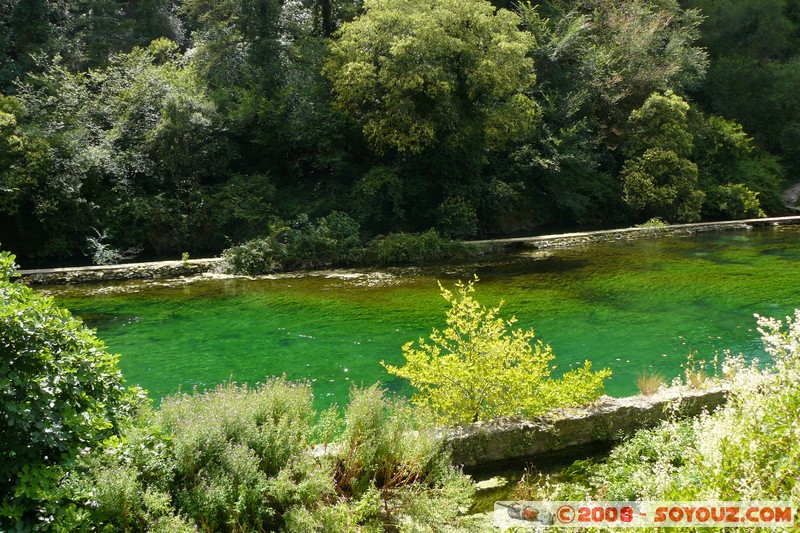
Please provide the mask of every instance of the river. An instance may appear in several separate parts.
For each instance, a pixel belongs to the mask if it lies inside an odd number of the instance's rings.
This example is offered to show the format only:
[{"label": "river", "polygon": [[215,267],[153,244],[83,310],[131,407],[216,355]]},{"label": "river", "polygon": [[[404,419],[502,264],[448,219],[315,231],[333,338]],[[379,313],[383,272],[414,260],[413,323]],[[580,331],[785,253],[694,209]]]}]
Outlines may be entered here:
[{"label": "river", "polygon": [[670,379],[681,374],[688,353],[707,362],[729,350],[749,357],[765,358],[752,314],[784,316],[800,305],[800,225],[617,242],[489,257],[475,262],[422,267],[323,271],[272,276],[255,279],[202,277],[170,281],[43,287],[62,304],[84,319],[120,358],[120,365],[128,383],[142,385],[156,401],[179,390],[205,389],[229,380],[254,383],[269,375],[286,375],[289,379],[311,381],[319,408],[346,403],[350,387],[382,381],[389,390],[404,396],[413,393],[407,383],[386,373],[379,361],[402,365],[402,344],[430,334],[431,327],[443,326],[446,302],[440,296],[437,281],[450,288],[456,280],[480,277],[475,297],[484,304],[493,306],[504,300],[504,315],[518,317],[518,326],[535,329],[536,337],[553,346],[557,374],[589,359],[595,368],[611,367],[614,376],[607,382],[607,393],[617,396],[636,393],[635,377],[644,370],[661,372]]}]

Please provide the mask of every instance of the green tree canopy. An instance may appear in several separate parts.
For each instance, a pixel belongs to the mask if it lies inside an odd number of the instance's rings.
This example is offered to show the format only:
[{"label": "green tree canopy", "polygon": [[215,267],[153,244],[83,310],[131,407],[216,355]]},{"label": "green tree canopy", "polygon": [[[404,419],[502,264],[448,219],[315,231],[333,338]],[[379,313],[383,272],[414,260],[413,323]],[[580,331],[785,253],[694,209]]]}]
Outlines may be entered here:
[{"label": "green tree canopy", "polygon": [[640,108],[631,113],[627,126],[625,151],[628,157],[621,174],[624,190],[624,200],[636,211],[648,218],[658,216],[670,221],[689,222],[698,220],[705,195],[698,187],[698,168],[689,158],[693,147],[693,137],[689,129],[687,115],[691,107],[680,97],[668,90],[665,94],[653,93]]},{"label": "green tree canopy", "polygon": [[667,91],[664,95],[656,93],[652,94],[639,109],[634,110],[628,119],[627,132],[626,153],[630,156],[640,155],[651,148],[658,148],[671,151],[682,157],[687,157],[691,153],[693,146],[693,136],[689,130],[687,117],[690,107],[686,101],[671,91]]},{"label": "green tree canopy", "polygon": [[0,177],[0,185],[10,190],[0,198],[0,220],[9,215],[7,240],[28,255],[70,255],[82,252],[92,228],[108,229],[120,247],[145,245],[160,252],[188,245],[190,229],[198,228],[191,217],[198,215],[200,187],[218,180],[220,166],[228,161],[223,145],[225,138],[218,129],[216,107],[208,98],[206,89],[172,41],[158,38],[147,47],[111,57],[108,67],[73,73],[60,60],[53,61],[46,73],[29,76],[28,83],[19,86],[18,100],[24,105],[13,112],[23,144],[11,154],[10,169]]},{"label": "green tree canopy", "polygon": [[698,167],[689,160],[678,156],[674,151],[653,148],[646,151],[643,155],[627,161],[621,175],[624,185],[625,201],[636,211],[642,214],[644,218],[661,217],[669,221],[688,222],[698,221],[705,194],[697,188]]},{"label": "green tree canopy", "polygon": [[504,9],[497,10],[485,0],[366,0],[364,4],[364,14],[343,26],[331,46],[324,72],[332,80],[337,104],[359,120],[368,141],[378,152],[390,148],[402,153],[418,153],[438,143],[445,142],[458,147],[471,135],[477,134],[492,140],[504,139],[533,123],[536,114],[534,102],[523,92],[534,83],[533,62],[527,55],[534,45],[532,35],[519,30],[520,18],[515,14]]},{"label": "green tree canopy", "polygon": [[278,22],[281,11],[281,3],[275,0],[185,0],[179,10],[189,19],[189,24],[194,30],[194,44],[193,59],[204,79],[208,80],[212,89],[229,90],[250,83],[257,83],[264,88],[270,87],[276,81],[279,45]]}]

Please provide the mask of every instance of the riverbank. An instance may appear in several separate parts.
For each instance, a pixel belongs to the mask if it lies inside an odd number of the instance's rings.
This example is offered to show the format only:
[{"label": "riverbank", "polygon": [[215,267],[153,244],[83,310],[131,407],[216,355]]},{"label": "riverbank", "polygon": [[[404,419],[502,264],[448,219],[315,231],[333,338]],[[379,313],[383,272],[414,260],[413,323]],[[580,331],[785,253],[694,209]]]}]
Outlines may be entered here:
[{"label": "riverbank", "polygon": [[[520,249],[564,248],[598,243],[670,236],[684,236],[717,231],[748,230],[752,228],[800,224],[800,216],[768,218],[673,225],[658,227],[639,227],[515,238],[468,241],[463,244],[495,252],[508,252]],[[95,266],[19,270],[22,280],[26,284],[45,284],[50,285],[172,278],[193,276],[222,271],[224,267],[224,258],[208,258],[183,261],[168,261]]]}]

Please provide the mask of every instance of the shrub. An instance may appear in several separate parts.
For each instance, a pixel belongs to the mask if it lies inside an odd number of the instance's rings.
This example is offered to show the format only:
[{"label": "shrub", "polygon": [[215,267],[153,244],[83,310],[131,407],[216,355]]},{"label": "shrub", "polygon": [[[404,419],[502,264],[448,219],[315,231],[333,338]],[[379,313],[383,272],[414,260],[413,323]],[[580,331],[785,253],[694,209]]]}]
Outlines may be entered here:
[{"label": "shrub", "polygon": [[743,184],[728,184],[717,186],[709,190],[704,209],[709,217],[721,219],[736,219],[766,217],[759,200],[759,193],[753,191]]},{"label": "shrub", "polygon": [[517,319],[504,320],[499,314],[502,303],[494,308],[483,307],[470,295],[474,290],[474,282],[457,282],[456,294],[440,286],[443,298],[451,305],[446,314],[446,328],[440,331],[434,328],[428,341],[421,338],[417,349],[411,341],[402,348],[407,364],[402,368],[382,363],[390,373],[408,379],[418,390],[411,399],[415,404],[432,409],[442,421],[450,423],[466,423],[502,416],[520,415],[535,416],[557,407],[582,405],[597,399],[603,391],[603,380],[611,374],[609,370],[592,372],[590,363],[557,379],[551,377],[553,355],[550,346],[534,340],[533,330],[512,329]]},{"label": "shrub", "polygon": [[15,274],[14,256],[2,251],[0,255],[0,416],[0,529],[10,529],[24,524],[67,520],[74,509],[59,506],[56,484],[61,474],[60,466],[71,464],[75,457],[101,441],[116,434],[136,408],[141,391],[126,388],[117,364],[117,357],[108,353],[104,344],[87,328],[67,311],[56,306],[52,298],[40,296],[24,285],[11,280]]},{"label": "shrub", "polygon": [[666,384],[666,379],[663,373],[657,371],[655,372],[644,371],[636,377],[636,383],[640,394],[647,396],[655,394],[660,388]]},{"label": "shrub", "polygon": [[378,515],[383,526],[398,527],[410,521],[417,528],[453,521],[461,509],[469,506],[472,491],[469,480],[449,464],[449,456],[442,452],[442,442],[437,438],[433,427],[421,422],[419,418],[405,402],[391,402],[386,399],[383,391],[376,386],[363,389],[354,389],[345,416],[344,429],[340,439],[335,476],[338,492],[362,499],[375,493],[380,504]]},{"label": "shrub", "polygon": [[269,273],[281,270],[283,266],[282,261],[285,254],[283,246],[272,237],[254,239],[227,249],[223,253],[227,271],[232,273],[250,275],[255,275]]},{"label": "shrub", "polygon": [[291,223],[277,222],[272,224],[267,236],[251,240],[223,251],[228,273],[255,275],[279,271],[324,266],[357,264],[365,259],[376,264],[423,264],[455,258],[476,256],[483,251],[480,247],[443,238],[434,228],[419,234],[397,233],[376,237],[364,248],[359,237],[359,225],[346,214],[335,212],[312,223],[306,216],[301,216]]},{"label": "shrub", "polygon": [[352,263],[360,259],[362,255],[362,248],[359,234],[360,228],[357,222],[346,214],[334,211],[326,217],[321,218],[312,224],[305,215],[295,220],[291,225],[278,228],[274,227],[272,232],[285,246],[286,251],[285,264],[286,268],[304,268],[337,264],[347,264]]},{"label": "shrub", "polygon": [[421,234],[397,233],[377,237],[370,242],[367,251],[367,256],[371,262],[380,264],[427,263],[470,254],[469,250],[460,243],[441,237],[435,229],[431,229]]},{"label": "shrub", "polygon": [[335,212],[312,223],[304,214],[291,223],[277,221],[271,225],[267,236],[251,240],[223,251],[229,272],[241,274],[254,275],[283,270],[352,263],[360,260],[364,253],[359,234],[360,229],[358,223],[344,213]]},{"label": "shrub", "polygon": [[[379,531],[405,524],[421,525],[455,521],[459,507],[467,504],[472,491],[468,479],[452,467],[433,433],[420,424],[406,405],[388,401],[379,388],[354,389],[343,423],[333,408],[321,417],[319,424],[329,426],[317,432],[311,387],[273,378],[260,387],[225,385],[206,393],[181,394],[166,399],[158,411],[143,412],[136,425],[100,453],[93,454],[65,484],[92,514],[89,522],[113,529],[144,531],[162,529],[213,531]],[[328,442],[327,453],[312,453],[316,434],[331,436],[340,435]]]},{"label": "shrub", "polygon": [[668,227],[669,223],[658,217],[654,217],[649,219],[643,223],[634,226],[638,228],[651,229],[663,228]]},{"label": "shrub", "polygon": [[699,220],[701,207],[706,194],[697,189],[697,168],[695,164],[671,151],[653,147],[637,157],[626,160],[620,175],[623,183],[624,201],[638,213],[653,216],[663,217],[669,220],[681,222],[691,222]]}]

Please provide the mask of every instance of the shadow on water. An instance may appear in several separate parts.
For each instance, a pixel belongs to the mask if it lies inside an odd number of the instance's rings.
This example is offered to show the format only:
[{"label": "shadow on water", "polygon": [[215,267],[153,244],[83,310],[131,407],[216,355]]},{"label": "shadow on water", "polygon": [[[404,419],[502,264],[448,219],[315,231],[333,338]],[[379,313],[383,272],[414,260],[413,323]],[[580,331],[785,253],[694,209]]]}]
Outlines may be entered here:
[{"label": "shadow on water", "polygon": [[[613,443],[603,443],[573,448],[566,453],[555,453],[528,459],[524,458],[481,465],[479,469],[465,470],[471,476],[477,488],[469,514],[492,512],[496,501],[532,499],[532,488],[546,481],[551,483],[558,482],[564,483],[573,482],[577,483],[586,481],[593,466],[604,461],[613,447]],[[525,488],[518,487],[524,476]]]},{"label": "shadow on water", "polygon": [[80,313],[78,310],[77,314],[85,325],[90,328],[100,330],[107,328],[124,326],[139,321],[139,317],[134,314],[122,314],[100,313]]},{"label": "shadow on water", "polygon": [[571,258],[560,256],[554,256],[539,257],[528,255],[524,255],[501,265],[494,266],[490,269],[477,269],[479,277],[486,280],[499,279],[523,275],[540,275],[544,274],[559,275],[579,271],[586,268],[591,262],[588,258]]}]

